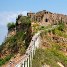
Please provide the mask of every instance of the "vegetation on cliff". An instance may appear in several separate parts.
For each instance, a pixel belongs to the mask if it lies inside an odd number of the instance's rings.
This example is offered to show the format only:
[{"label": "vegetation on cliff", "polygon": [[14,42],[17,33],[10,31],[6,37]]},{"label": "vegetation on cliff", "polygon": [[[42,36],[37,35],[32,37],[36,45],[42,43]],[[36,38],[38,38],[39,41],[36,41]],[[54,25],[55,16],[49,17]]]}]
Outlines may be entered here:
[{"label": "vegetation on cliff", "polygon": [[[34,23],[33,25],[33,22],[31,26],[31,23],[30,18],[26,16],[21,16],[20,14],[16,20],[16,23],[8,23],[7,28],[8,26],[8,31],[11,36],[8,36],[2,44],[1,46],[0,44],[0,58],[1,56],[0,61],[0,66],[4,64],[12,58],[10,57],[15,57],[15,55],[19,53],[21,55],[23,55],[25,52],[30,43],[32,36],[32,31],[33,29],[33,34],[34,34],[39,31],[41,30],[45,31],[41,33],[43,34],[41,35],[43,43],[40,49],[37,49],[33,60],[32,63],[33,61],[33,67],[41,67],[41,66],[46,64],[51,66],[52,67],[59,67],[59,64],[58,66],[57,62],[61,62],[65,67],[67,66],[67,56],[63,56],[65,55],[64,52],[65,51],[67,50],[67,46],[65,42],[64,41],[60,41],[59,39],[60,37],[67,38],[67,30],[66,32],[67,28],[66,25],[63,23],[59,23],[58,25],[48,26],[44,27],[46,26],[40,26],[39,23]],[[13,34],[14,32],[15,34],[15,35]],[[45,41],[47,42],[44,42]]]},{"label": "vegetation on cliff", "polygon": [[1,66],[7,62],[12,58],[10,57],[13,57],[12,53],[11,55],[8,55],[4,58],[0,58],[0,66]]},{"label": "vegetation on cliff", "polygon": [[12,23],[9,23],[7,24],[8,30],[15,28],[15,24],[16,25],[13,21]]},{"label": "vegetation on cliff", "polygon": [[[13,31],[16,31],[16,34],[11,36],[9,36],[5,39],[5,41],[2,43],[2,45],[0,45],[0,57],[2,58],[0,59],[0,66],[4,64],[11,59],[11,57],[13,57],[15,55],[19,53],[20,55],[23,55],[25,52],[27,48],[28,47],[31,40],[31,37],[32,37],[32,30],[31,30],[31,21],[30,21],[30,18],[27,17],[25,16],[22,16],[18,20],[16,20],[16,23],[8,23],[7,27],[8,27],[8,31],[9,33],[7,33],[11,35]],[[21,22],[21,24],[18,23]],[[10,33],[11,33],[11,34]]]}]

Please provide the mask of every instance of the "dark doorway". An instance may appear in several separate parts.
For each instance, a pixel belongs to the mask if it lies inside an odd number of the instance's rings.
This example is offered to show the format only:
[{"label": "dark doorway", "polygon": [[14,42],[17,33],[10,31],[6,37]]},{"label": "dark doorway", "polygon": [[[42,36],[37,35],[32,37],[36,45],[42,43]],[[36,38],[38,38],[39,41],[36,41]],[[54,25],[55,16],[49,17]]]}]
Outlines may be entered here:
[{"label": "dark doorway", "polygon": [[48,22],[48,19],[46,17],[45,22]]}]

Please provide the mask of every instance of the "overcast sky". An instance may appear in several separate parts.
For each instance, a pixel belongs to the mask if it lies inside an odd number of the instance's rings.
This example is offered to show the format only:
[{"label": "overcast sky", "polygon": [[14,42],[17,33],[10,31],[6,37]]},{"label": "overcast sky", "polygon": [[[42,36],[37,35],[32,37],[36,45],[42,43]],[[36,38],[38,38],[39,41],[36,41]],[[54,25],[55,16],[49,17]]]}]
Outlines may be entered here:
[{"label": "overcast sky", "polygon": [[43,10],[47,10],[52,12],[57,13],[67,14],[67,0],[0,0],[0,44],[3,42],[4,38],[7,33],[7,29],[6,26],[8,22],[10,22],[14,21],[15,23],[15,20],[17,16],[17,15],[22,13],[22,14],[26,15],[27,11],[37,12],[38,11]]}]

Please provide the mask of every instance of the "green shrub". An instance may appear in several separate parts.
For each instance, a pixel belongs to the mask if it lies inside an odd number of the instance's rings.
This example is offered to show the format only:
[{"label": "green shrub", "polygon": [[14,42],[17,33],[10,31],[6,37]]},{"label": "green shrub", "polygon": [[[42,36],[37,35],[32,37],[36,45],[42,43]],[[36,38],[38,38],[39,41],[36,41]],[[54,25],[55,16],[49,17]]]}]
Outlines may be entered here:
[{"label": "green shrub", "polygon": [[63,31],[65,27],[64,23],[60,23],[58,29],[58,30]]},{"label": "green shrub", "polygon": [[25,47],[22,47],[19,51],[19,52],[22,56],[24,54],[26,50]]},{"label": "green shrub", "polygon": [[[7,41],[8,45],[8,51],[9,49],[11,53],[16,53],[20,50],[19,49],[23,48],[20,46],[22,46],[26,43],[23,43],[23,42],[25,38],[25,36],[24,32],[16,32],[18,33],[14,36],[8,38],[8,43]],[[24,46],[24,48],[25,48],[25,47]]]},{"label": "green shrub", "polygon": [[13,57],[12,53],[11,55],[7,55],[5,58],[1,59],[0,60],[0,66],[1,66],[7,62],[12,58],[10,57]]},{"label": "green shrub", "polygon": [[12,22],[13,23],[9,23],[7,24],[8,30],[9,30],[13,28],[15,28],[15,26],[16,24]]},{"label": "green shrub", "polygon": [[30,24],[28,23],[31,23],[30,18],[25,16],[23,16],[18,20],[21,21],[22,25],[24,23]]}]

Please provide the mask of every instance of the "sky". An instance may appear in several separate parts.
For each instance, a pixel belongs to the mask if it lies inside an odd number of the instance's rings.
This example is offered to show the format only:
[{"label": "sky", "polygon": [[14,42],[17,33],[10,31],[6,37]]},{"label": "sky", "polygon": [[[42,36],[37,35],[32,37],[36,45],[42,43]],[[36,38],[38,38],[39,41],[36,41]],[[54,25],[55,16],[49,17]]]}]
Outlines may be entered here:
[{"label": "sky", "polygon": [[0,44],[4,41],[5,37],[6,36],[8,31],[7,30],[7,23],[10,22],[15,22],[16,18],[18,15],[19,14],[27,15],[25,14],[30,11],[35,12],[41,11],[42,10],[46,10],[54,13],[58,13],[67,14],[67,0],[0,0]]}]

